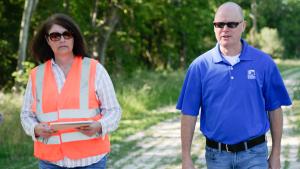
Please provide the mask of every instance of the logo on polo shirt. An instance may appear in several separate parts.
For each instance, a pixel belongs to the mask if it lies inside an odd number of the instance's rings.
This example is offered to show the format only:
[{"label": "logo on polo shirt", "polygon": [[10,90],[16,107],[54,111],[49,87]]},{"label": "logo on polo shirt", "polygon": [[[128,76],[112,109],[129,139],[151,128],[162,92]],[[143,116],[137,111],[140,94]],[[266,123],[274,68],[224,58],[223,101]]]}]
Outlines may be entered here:
[{"label": "logo on polo shirt", "polygon": [[256,75],[255,70],[248,70],[248,79],[256,79]]}]

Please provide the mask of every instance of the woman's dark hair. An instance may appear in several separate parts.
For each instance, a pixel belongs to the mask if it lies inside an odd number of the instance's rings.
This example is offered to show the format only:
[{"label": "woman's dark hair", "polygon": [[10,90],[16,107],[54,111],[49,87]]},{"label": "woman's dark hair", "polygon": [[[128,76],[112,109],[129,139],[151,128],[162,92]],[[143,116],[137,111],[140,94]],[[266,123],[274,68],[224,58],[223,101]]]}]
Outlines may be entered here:
[{"label": "woman's dark hair", "polygon": [[86,47],[85,42],[78,26],[71,17],[68,16],[64,14],[55,14],[51,16],[45,21],[42,24],[38,30],[31,43],[31,53],[37,61],[42,62],[42,63],[50,59],[54,58],[54,54],[51,48],[48,44],[46,38],[46,36],[53,25],[55,24],[59,25],[63,27],[72,33],[74,39],[73,54],[76,56],[83,56],[81,57],[87,56]]}]

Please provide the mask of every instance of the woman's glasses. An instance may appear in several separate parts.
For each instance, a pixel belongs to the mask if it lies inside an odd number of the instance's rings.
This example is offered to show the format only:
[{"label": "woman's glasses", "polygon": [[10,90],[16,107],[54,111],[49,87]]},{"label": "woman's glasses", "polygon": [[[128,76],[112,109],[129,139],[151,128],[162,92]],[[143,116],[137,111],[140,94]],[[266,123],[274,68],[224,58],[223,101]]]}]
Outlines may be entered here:
[{"label": "woman's glasses", "polygon": [[244,21],[239,21],[241,22],[215,22],[213,23],[216,28],[224,28],[225,24],[228,28],[236,28],[239,24],[243,22]]},{"label": "woman's glasses", "polygon": [[63,33],[55,32],[49,33],[47,36],[51,39],[49,40],[55,41],[59,41],[61,38],[62,35],[64,38],[65,39],[69,39],[73,38],[73,34],[69,31],[64,31]]}]

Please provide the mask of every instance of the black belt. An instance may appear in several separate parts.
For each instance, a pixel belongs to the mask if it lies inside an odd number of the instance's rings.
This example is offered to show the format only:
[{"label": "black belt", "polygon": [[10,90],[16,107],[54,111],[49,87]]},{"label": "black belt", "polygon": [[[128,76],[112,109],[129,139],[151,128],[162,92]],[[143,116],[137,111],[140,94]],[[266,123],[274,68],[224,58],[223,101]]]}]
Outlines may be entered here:
[{"label": "black belt", "polygon": [[251,148],[255,146],[265,142],[266,140],[265,134],[255,138],[244,142],[242,142],[235,144],[225,144],[217,142],[214,141],[207,138],[206,139],[206,145],[211,148],[212,148],[229,152],[238,152],[246,150]]}]

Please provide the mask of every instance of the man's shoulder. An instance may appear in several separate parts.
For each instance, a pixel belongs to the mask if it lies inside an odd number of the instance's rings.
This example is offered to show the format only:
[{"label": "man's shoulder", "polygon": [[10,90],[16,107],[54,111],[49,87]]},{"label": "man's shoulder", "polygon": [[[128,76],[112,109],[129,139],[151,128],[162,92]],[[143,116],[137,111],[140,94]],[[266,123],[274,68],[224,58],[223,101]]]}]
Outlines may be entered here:
[{"label": "man's shoulder", "polygon": [[193,64],[200,64],[206,62],[212,61],[214,53],[215,53],[215,49],[213,48],[200,55],[196,58],[194,60],[192,63]]},{"label": "man's shoulder", "polygon": [[273,62],[273,60],[271,56],[265,52],[253,46],[249,45],[248,44],[247,54],[250,55],[256,59],[265,61],[269,61]]},{"label": "man's shoulder", "polygon": [[271,56],[265,52],[253,46],[249,45],[248,46],[248,53],[261,56],[261,57],[270,58],[271,58]]}]

